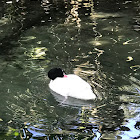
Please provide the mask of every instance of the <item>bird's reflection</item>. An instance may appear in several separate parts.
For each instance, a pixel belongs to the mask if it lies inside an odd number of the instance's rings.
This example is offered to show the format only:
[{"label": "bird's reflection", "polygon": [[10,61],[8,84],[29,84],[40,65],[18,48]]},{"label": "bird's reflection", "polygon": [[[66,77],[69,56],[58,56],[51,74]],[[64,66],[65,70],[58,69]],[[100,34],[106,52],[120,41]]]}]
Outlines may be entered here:
[{"label": "bird's reflection", "polygon": [[56,101],[60,103],[60,105],[64,106],[69,105],[74,107],[89,106],[94,106],[94,101],[92,100],[82,100],[71,97],[67,97],[67,98],[51,90],[50,90],[52,95],[53,95],[56,100]]}]

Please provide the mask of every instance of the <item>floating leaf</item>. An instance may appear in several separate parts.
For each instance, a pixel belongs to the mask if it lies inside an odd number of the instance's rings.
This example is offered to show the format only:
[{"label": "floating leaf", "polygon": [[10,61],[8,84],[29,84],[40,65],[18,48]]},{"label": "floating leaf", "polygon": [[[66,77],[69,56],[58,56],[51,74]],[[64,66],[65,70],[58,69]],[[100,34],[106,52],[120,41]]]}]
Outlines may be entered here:
[{"label": "floating leaf", "polygon": [[136,65],[129,67],[134,71],[138,71],[136,70],[140,69],[140,65]]},{"label": "floating leaf", "polygon": [[1,119],[0,117],[0,121],[4,121]]},{"label": "floating leaf", "polygon": [[20,133],[16,132],[15,131],[14,136],[18,136],[19,134]]},{"label": "floating leaf", "polygon": [[133,57],[129,56],[128,56],[126,61],[128,61],[128,62],[133,60]]},{"label": "floating leaf", "polygon": [[38,40],[37,44],[41,44],[43,42],[39,41]]}]

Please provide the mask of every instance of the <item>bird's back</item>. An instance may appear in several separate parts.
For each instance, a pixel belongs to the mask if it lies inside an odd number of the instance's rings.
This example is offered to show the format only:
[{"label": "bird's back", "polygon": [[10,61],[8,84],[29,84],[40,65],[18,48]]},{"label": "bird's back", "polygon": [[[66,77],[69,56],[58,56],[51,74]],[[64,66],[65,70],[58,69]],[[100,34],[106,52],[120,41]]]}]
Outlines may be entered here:
[{"label": "bird's back", "polygon": [[73,74],[69,74],[69,75],[66,76],[68,77],[59,77],[54,80],[51,81],[49,85],[52,90],[59,94],[63,96],[69,96],[80,99],[87,100],[93,99],[96,98],[93,92],[92,93],[92,89],[91,87],[88,83],[78,76]]}]

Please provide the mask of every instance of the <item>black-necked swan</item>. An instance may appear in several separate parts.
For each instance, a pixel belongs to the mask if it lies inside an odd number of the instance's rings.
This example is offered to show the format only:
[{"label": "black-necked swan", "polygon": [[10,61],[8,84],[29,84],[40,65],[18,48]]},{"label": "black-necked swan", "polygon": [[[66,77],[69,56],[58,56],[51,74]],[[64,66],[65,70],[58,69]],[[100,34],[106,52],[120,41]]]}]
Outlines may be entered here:
[{"label": "black-necked swan", "polygon": [[96,97],[96,96],[93,92],[91,87],[88,83],[78,76],[74,74],[68,74],[67,76],[61,68],[54,68],[52,69],[48,72],[48,76],[51,80],[49,84],[50,89],[58,94],[59,94],[65,97],[65,98],[70,97],[71,97],[84,100],[88,100],[95,99]]}]

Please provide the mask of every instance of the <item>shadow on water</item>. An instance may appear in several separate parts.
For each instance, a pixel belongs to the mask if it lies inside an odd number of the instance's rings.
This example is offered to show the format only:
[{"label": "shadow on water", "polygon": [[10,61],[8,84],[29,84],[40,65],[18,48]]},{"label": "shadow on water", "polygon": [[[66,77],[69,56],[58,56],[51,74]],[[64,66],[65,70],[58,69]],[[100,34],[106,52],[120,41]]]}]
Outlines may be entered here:
[{"label": "shadow on water", "polygon": [[[140,98],[139,51],[140,41],[139,37],[140,21],[140,5],[139,1],[125,1],[113,2],[100,0],[95,2],[91,0],[87,1],[63,1],[65,2],[43,0],[41,1],[20,1],[16,2],[12,1],[1,2],[0,9],[1,13],[0,26],[0,76],[0,94],[1,98],[0,107],[0,139],[28,139],[32,140],[39,139],[92,139],[96,140],[113,139],[140,139]],[[83,101],[71,98],[67,99],[65,104],[61,104],[63,98],[51,92],[48,87],[49,80],[47,76],[47,71],[53,67],[62,67],[68,73],[75,73],[87,81],[93,88],[94,93],[97,95],[97,99],[93,101]]]}]

